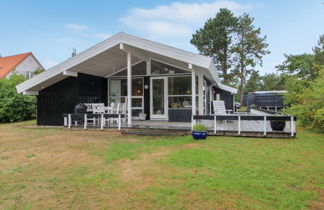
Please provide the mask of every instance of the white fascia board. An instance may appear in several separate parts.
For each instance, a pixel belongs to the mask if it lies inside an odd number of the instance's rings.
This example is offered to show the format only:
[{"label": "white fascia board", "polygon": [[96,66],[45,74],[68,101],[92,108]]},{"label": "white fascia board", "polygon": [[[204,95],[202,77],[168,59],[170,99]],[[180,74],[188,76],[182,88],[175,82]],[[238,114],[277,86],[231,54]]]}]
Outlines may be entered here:
[{"label": "white fascia board", "polygon": [[23,95],[32,95],[37,96],[39,93],[39,91],[25,91],[24,90]]},{"label": "white fascia board", "polygon": [[130,52],[131,54],[132,55],[138,58],[147,62],[148,62],[150,58],[148,58],[150,57],[142,53],[135,50],[123,43],[120,43],[120,49],[126,52]]},{"label": "white fascia board", "polygon": [[128,34],[122,33],[121,39],[122,38],[122,42],[131,46],[135,47],[162,55],[168,57],[178,60],[205,68],[209,68],[210,57],[205,56],[193,53],[179,49],[159,43],[145,39],[134,36]]},{"label": "white fascia board", "polygon": [[63,71],[63,75],[65,76],[69,76],[76,77],[78,76],[78,72],[67,71]]},{"label": "white fascia board", "polygon": [[106,40],[88,49],[65,61],[20,84],[16,86],[17,92],[21,93],[39,84],[44,82],[50,78],[61,75],[65,71],[113,47],[121,43],[124,43],[134,47],[149,51],[155,53],[178,60],[185,62],[208,69],[211,58],[182,50],[162,44],[130,35],[123,33],[119,33]]},{"label": "white fascia board", "polygon": [[220,79],[218,75],[217,70],[212,60],[210,62],[209,68],[208,68],[210,72],[214,78],[217,85],[220,89],[230,92],[234,94],[238,93],[237,92],[237,89],[230,87],[221,83]]},{"label": "white fascia board", "polygon": [[106,50],[111,48],[119,44],[120,40],[121,33],[118,33],[112,37],[86,50],[67,60],[45,71],[40,74],[35,76],[28,80],[16,86],[17,92],[20,93],[41,83],[46,81],[48,79],[59,75],[66,70],[67,70],[85,61],[86,60],[99,54]]}]

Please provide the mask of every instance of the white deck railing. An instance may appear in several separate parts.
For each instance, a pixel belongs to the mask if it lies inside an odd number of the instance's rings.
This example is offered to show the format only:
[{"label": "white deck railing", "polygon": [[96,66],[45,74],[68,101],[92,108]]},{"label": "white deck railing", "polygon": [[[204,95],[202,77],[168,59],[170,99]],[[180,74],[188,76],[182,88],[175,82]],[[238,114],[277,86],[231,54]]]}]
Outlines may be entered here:
[{"label": "white deck railing", "polygon": [[[74,126],[83,126],[84,129],[87,129],[89,127],[98,127],[102,130],[106,127],[117,127],[120,131],[122,127],[122,118],[126,118],[124,114],[64,114],[63,116],[64,122],[64,126],[68,128],[69,129]],[[89,123],[88,120],[92,120],[92,123]],[[115,124],[113,120],[117,121],[116,122]],[[109,121],[112,120],[112,122]]]},{"label": "white deck railing", "polygon": [[[210,131],[211,131],[216,135],[220,131],[224,131],[237,132],[238,135],[241,135],[242,132],[262,132],[264,136],[267,136],[267,133],[271,132],[284,133],[289,133],[293,137],[296,133],[296,117],[292,116],[284,115],[280,116],[266,115],[263,116],[259,115],[246,115],[232,114],[230,115],[196,115],[192,116],[192,128],[196,123],[202,124],[208,127]],[[283,131],[275,131],[271,129],[271,121],[284,121],[286,126]]]}]

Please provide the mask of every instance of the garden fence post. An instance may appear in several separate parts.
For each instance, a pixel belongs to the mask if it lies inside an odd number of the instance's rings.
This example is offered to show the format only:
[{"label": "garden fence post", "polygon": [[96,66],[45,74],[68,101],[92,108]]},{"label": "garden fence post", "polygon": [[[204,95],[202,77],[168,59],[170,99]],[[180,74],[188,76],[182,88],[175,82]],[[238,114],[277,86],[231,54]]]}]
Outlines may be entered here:
[{"label": "garden fence post", "polygon": [[291,128],[291,136],[294,136],[294,118],[295,117],[291,116],[291,126],[290,124]]},{"label": "garden fence post", "polygon": [[101,114],[101,120],[100,127],[101,125],[101,130],[103,130],[103,125],[104,121],[103,118],[103,114]]},{"label": "garden fence post", "polygon": [[67,117],[64,117],[64,126],[68,126]]},{"label": "garden fence post", "polygon": [[241,132],[241,118],[239,114],[238,116],[238,133],[240,136]]},{"label": "garden fence post", "polygon": [[194,116],[192,114],[191,119],[191,129],[192,131],[195,123],[194,122]]},{"label": "garden fence post", "polygon": [[217,128],[217,124],[216,115],[214,117],[214,134],[216,134],[217,130],[216,132]]},{"label": "garden fence post", "polygon": [[266,118],[267,118],[265,114],[264,119],[264,136],[266,136],[267,132],[267,125]]},{"label": "garden fence post", "polygon": [[71,127],[71,114],[68,114],[68,129],[72,128]]},{"label": "garden fence post", "polygon": [[122,129],[121,128],[121,117],[119,113],[118,118],[118,130]]},{"label": "garden fence post", "polygon": [[85,114],[84,117],[84,129],[87,129],[87,114]]}]

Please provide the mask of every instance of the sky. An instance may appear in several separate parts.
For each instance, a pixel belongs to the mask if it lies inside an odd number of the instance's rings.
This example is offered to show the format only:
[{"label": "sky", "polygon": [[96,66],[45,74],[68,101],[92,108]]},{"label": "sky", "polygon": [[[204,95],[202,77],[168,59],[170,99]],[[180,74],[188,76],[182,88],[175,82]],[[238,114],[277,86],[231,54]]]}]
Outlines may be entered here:
[{"label": "sky", "polygon": [[0,0],[0,55],[7,56],[31,51],[43,65],[47,69],[65,60],[71,56],[73,48],[79,53],[121,31],[186,50],[197,53],[196,48],[189,43],[193,33],[204,25],[205,21],[209,18],[214,17],[220,8],[228,8],[237,16],[246,12],[255,18],[254,25],[261,28],[262,35],[266,35],[271,53],[263,58],[263,66],[256,67],[262,74],[276,72],[275,66],[284,61],[284,54],[295,54],[310,53],[317,42],[320,34],[324,34],[324,0],[267,0],[233,0],[229,1],[215,0],[147,0],[121,0],[117,1],[99,0],[57,0],[53,1],[35,0]]}]

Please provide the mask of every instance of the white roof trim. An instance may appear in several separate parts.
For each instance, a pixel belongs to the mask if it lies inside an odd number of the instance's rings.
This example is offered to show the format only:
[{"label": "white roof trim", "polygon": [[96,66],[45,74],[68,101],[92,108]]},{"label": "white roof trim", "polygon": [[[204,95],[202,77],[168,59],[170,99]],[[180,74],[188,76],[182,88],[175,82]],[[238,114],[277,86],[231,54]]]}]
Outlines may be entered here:
[{"label": "white roof trim", "polygon": [[214,78],[219,88],[236,94],[237,90],[222,84],[219,79],[216,69],[211,58],[206,56],[201,55],[189,52],[172,47],[128,34],[121,32],[94,46],[61,63],[24,82],[16,86],[17,92],[21,93],[53,77],[60,75],[64,72],[77,65],[107,50],[121,43],[122,43],[151,52],[155,53],[178,60],[185,62],[189,64],[201,67],[209,70]]},{"label": "white roof trim", "polygon": [[210,71],[212,75],[215,80],[216,83],[219,88],[232,93],[235,94],[237,93],[237,89],[231,87],[226,85],[222,84],[219,77],[217,73],[217,70],[213,62],[211,61],[209,68],[209,72]]},{"label": "white roof trim", "polygon": [[63,71],[63,75],[65,76],[69,76],[76,77],[78,76],[78,72],[67,71]]}]

